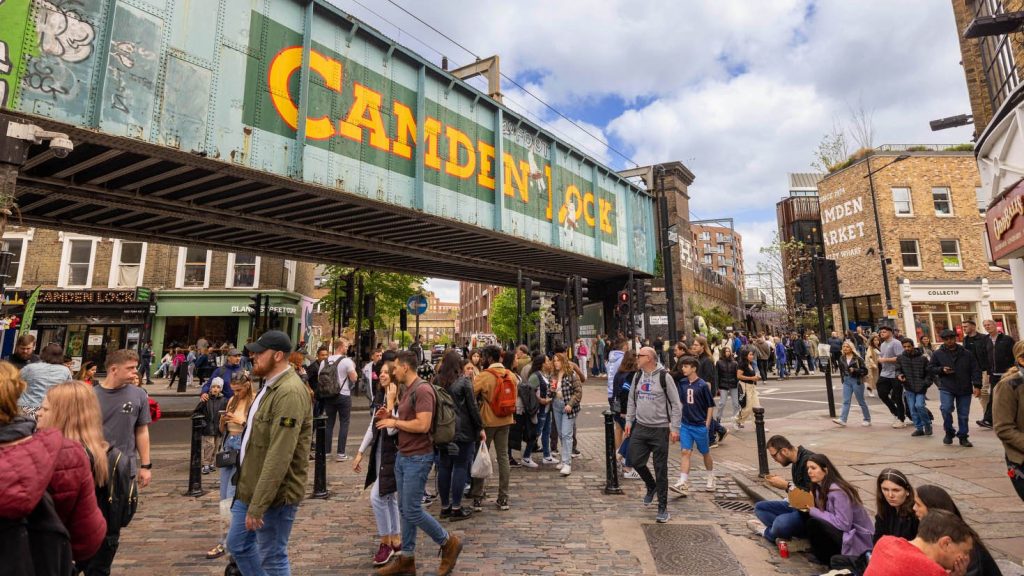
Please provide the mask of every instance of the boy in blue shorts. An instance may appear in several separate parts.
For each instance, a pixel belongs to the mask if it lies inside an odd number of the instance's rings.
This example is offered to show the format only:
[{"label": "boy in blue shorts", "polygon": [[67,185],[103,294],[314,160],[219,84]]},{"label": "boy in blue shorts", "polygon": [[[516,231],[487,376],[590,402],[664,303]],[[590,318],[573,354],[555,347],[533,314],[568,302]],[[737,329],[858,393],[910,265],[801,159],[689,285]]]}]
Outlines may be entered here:
[{"label": "boy in blue shorts", "polygon": [[715,404],[708,384],[698,376],[699,361],[694,357],[686,356],[681,359],[679,363],[683,378],[678,381],[677,385],[682,406],[682,413],[680,433],[681,455],[681,470],[679,481],[670,487],[673,492],[686,497],[689,490],[690,457],[694,443],[703,457],[708,476],[706,488],[709,492],[715,489],[715,480],[713,472],[713,462],[710,450],[708,431],[713,415]]}]

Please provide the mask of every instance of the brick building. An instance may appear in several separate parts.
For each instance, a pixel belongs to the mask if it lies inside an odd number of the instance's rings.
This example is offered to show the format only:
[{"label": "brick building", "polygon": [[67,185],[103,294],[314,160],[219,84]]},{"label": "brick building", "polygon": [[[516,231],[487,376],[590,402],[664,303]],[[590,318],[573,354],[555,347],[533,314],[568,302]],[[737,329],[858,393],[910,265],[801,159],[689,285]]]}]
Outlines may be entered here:
[{"label": "brick building", "polygon": [[[970,100],[974,126],[977,167],[980,173],[979,202],[988,207],[987,222],[990,232],[988,257],[1010,270],[1013,282],[1013,304],[1015,310],[1024,307],[1024,236],[1024,219],[1008,216],[1007,210],[1024,191],[1024,127],[1024,76],[1018,65],[1024,57],[1024,0],[953,0],[952,4],[961,51],[961,60]],[[993,311],[994,320],[1000,321],[1000,316]],[[999,226],[999,219],[1008,226]],[[1011,328],[1010,334],[1018,336]]]},{"label": "brick building", "polygon": [[[455,343],[456,330],[460,308],[460,304],[455,302],[442,302],[431,290],[425,293],[428,303],[427,312],[419,317],[419,332],[426,343],[439,343],[442,339]],[[409,322],[415,322],[411,318]]]},{"label": "brick building", "polygon": [[[843,303],[836,311],[847,329],[856,325],[877,326],[889,317],[904,333],[916,337],[927,334],[935,341],[937,333],[946,328],[958,329],[962,320],[994,317],[1015,337],[1018,325],[1009,278],[1003,270],[989,266],[983,241],[984,216],[978,200],[979,179],[972,152],[943,151],[945,146],[899,148],[882,146],[873,154],[824,177],[818,186],[825,255],[837,261]],[[887,314],[881,255],[886,256],[892,310]],[[877,218],[883,236],[879,247],[872,193],[872,183],[877,204]]]},{"label": "brick building", "polygon": [[460,282],[460,298],[458,306],[457,323],[457,331],[458,341],[464,341],[469,339],[470,335],[477,333],[492,334],[492,329],[488,318],[491,302],[503,290],[503,286],[466,282]]},{"label": "brick building", "polygon": [[705,267],[728,279],[742,291],[744,287],[744,269],[742,243],[742,236],[730,227],[696,223],[691,225],[694,246],[701,264]]},{"label": "brick building", "polygon": [[[271,326],[288,332],[296,343],[303,339],[311,323],[313,279],[313,265],[292,260],[91,236],[38,228],[7,227],[3,240],[14,256],[4,301],[4,313],[21,318],[33,289],[42,288],[31,324],[40,346],[50,342],[60,342],[73,359],[102,362],[108,350],[124,347],[134,348],[149,338],[157,352],[172,344],[191,344],[203,336],[212,343],[244,343],[249,335],[251,297],[258,292],[269,298]],[[8,351],[12,338],[5,338],[4,351]]]}]

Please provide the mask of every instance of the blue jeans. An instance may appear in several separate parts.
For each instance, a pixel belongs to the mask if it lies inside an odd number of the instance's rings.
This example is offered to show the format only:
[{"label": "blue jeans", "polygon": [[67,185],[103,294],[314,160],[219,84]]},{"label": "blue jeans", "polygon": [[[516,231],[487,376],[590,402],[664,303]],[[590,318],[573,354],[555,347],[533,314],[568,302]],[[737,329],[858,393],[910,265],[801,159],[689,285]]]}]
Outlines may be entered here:
[{"label": "blue jeans", "polygon": [[575,419],[571,415],[564,412],[565,404],[563,400],[557,398],[551,403],[553,417],[556,419],[556,423],[561,445],[560,457],[563,465],[567,466],[571,466],[571,456],[573,444],[572,439],[575,423]]},{"label": "blue jeans", "polygon": [[926,393],[917,394],[909,390],[905,389],[904,394],[905,401],[910,410],[912,420],[916,429],[923,430],[930,427],[930,423],[926,406]]},{"label": "blue jeans", "polygon": [[777,359],[776,364],[779,379],[785,377],[788,375],[787,366],[787,361],[784,359]]},{"label": "blue jeans", "polygon": [[475,457],[474,441],[456,442],[460,453],[453,456],[448,454],[447,450],[441,450],[437,476],[438,492],[443,508],[460,508],[464,490],[468,482],[471,463]]},{"label": "blue jeans", "polygon": [[767,500],[756,503],[754,512],[757,518],[767,527],[764,536],[768,541],[773,543],[777,538],[786,540],[796,537],[801,537],[804,533],[804,520],[798,510],[791,508],[786,500]]},{"label": "blue jeans", "polygon": [[864,420],[870,422],[870,416],[869,409],[864,396],[864,385],[861,380],[845,375],[843,377],[843,403],[840,420],[846,423],[850,410],[853,396],[856,396],[857,401],[861,409]]},{"label": "blue jeans", "polygon": [[[539,439],[541,447],[543,451],[544,457],[550,457],[550,425],[549,427],[550,412],[543,406],[538,410],[537,417],[537,422],[534,435],[536,439]],[[533,453],[533,442],[528,442],[522,454],[524,458],[530,458]]]},{"label": "blue jeans", "polygon": [[236,499],[231,506],[232,518],[227,540],[227,548],[244,576],[287,576],[291,575],[287,550],[289,537],[297,510],[299,504],[290,504],[268,508],[263,517],[264,526],[255,531],[247,530],[245,524],[248,505]]},{"label": "blue jeans", "polygon": [[[236,466],[219,468],[220,480],[220,499],[222,500],[234,498],[236,487],[230,482],[236,470]],[[233,449],[240,450],[242,434],[230,435],[225,439],[222,450]]]},{"label": "blue jeans", "polygon": [[395,473],[399,496],[399,509],[401,518],[402,546],[402,554],[412,557],[415,552],[417,529],[422,529],[436,544],[441,545],[447,540],[448,534],[438,521],[423,509],[422,498],[430,470],[433,464],[433,454],[406,456],[398,453],[395,465]]},{"label": "blue jeans", "polygon": [[[951,436],[955,435],[961,438],[968,438],[968,432],[969,412],[972,396],[971,394],[959,395],[940,389],[940,408],[943,418],[944,431],[947,436]],[[952,414],[954,407],[957,413],[958,425],[958,430],[954,433],[952,418]]]}]

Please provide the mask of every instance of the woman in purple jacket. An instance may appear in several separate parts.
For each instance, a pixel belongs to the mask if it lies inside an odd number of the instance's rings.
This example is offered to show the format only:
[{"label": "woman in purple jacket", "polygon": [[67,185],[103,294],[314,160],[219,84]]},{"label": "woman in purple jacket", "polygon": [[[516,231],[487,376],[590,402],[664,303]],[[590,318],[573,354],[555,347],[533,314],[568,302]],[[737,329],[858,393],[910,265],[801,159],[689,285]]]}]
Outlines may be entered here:
[{"label": "woman in purple jacket", "polygon": [[842,478],[827,456],[815,453],[807,459],[807,473],[812,482],[812,493],[814,497],[814,506],[809,509],[809,517],[805,530],[814,555],[820,563],[830,566],[832,555],[857,556],[871,549],[874,529],[871,517],[860,499],[857,488]]}]

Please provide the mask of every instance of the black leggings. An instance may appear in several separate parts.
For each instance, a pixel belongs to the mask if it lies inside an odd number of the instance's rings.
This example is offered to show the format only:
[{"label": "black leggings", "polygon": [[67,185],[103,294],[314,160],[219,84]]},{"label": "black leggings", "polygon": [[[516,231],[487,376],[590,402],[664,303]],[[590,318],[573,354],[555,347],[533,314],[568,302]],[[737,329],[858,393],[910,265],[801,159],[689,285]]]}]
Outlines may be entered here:
[{"label": "black leggings", "polygon": [[840,530],[825,521],[811,517],[806,524],[805,530],[812,552],[819,563],[829,566],[832,556],[841,554],[843,534]]},{"label": "black leggings", "polygon": [[905,421],[907,412],[903,395],[903,384],[894,378],[880,377],[876,383],[876,387],[879,399],[883,402],[892,414],[901,422]]}]

